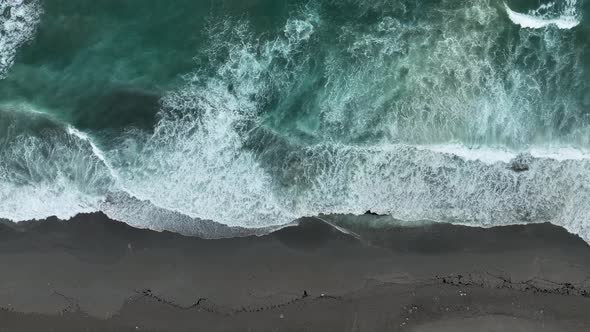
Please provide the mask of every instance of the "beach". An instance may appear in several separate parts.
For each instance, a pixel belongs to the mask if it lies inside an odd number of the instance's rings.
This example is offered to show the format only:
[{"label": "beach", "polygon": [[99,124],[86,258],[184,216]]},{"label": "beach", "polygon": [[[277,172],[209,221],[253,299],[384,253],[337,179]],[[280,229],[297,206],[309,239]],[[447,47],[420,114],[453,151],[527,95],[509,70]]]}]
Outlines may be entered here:
[{"label": "beach", "polygon": [[590,1],[578,0],[187,0],[165,1],[127,0],[0,0],[0,332],[75,331],[338,331],[435,331],[590,331]]},{"label": "beach", "polygon": [[[379,331],[589,331],[590,320],[590,247],[578,237],[550,224],[534,224],[483,229],[443,224],[428,224],[414,227],[386,226],[374,229],[385,217],[373,215],[354,216],[327,216],[300,219],[297,224],[263,236],[208,240],[166,232],[137,229],[98,214],[81,214],[67,222],[52,218],[42,221],[0,224],[0,263],[3,268],[0,287],[0,331]],[[356,220],[357,227],[344,229],[331,226],[347,224]]]}]

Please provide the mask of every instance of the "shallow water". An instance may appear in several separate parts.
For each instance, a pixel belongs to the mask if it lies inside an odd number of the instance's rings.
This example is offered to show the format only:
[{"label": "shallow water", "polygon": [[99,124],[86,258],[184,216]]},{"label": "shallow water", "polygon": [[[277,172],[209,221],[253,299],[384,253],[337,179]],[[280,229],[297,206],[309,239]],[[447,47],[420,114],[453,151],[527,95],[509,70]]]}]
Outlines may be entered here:
[{"label": "shallow water", "polygon": [[285,224],[302,216],[335,213],[359,214],[369,210],[408,221],[431,220],[482,226],[550,221],[590,240],[590,25],[587,20],[590,9],[588,1],[401,0],[221,1],[126,1],[0,0],[0,218],[23,220],[56,215],[64,219],[80,212],[101,211],[135,226],[174,230],[206,219],[232,226],[259,227]]}]

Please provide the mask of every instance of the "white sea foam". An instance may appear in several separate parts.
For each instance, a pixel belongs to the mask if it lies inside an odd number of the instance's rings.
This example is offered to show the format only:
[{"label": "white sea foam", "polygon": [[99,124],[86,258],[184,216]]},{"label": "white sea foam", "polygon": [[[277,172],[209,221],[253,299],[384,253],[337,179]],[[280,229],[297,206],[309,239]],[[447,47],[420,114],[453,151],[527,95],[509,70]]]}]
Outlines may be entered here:
[{"label": "white sea foam", "polygon": [[[77,213],[101,210],[110,216],[138,227],[198,234],[205,232],[209,237],[225,236],[222,229],[202,229],[191,216],[211,219],[232,225],[254,228],[287,224],[299,217],[323,214],[361,214],[367,210],[390,215],[408,222],[424,220],[448,221],[477,226],[492,226],[528,222],[554,222],[590,240],[590,230],[585,219],[590,212],[585,202],[589,198],[590,162],[580,150],[563,148],[556,150],[535,148],[530,151],[540,156],[529,159],[529,172],[516,173],[508,166],[511,160],[505,149],[485,149],[485,154],[498,156],[495,162],[481,157],[481,152],[455,145],[430,147],[402,145],[359,147],[339,145],[322,145],[285,152],[287,157],[279,161],[279,167],[294,180],[290,185],[279,184],[280,176],[270,177],[264,174],[263,161],[234,156],[219,163],[230,170],[219,174],[221,170],[185,157],[194,155],[190,150],[180,150],[187,154],[182,158],[169,151],[161,156],[171,158],[169,164],[160,159],[160,166],[168,166],[145,178],[127,179],[133,188],[147,187],[138,194],[148,196],[151,201],[140,201],[124,193],[115,195],[105,194],[114,187],[97,179],[108,175],[103,172],[88,178],[88,169],[99,166],[83,165],[83,161],[100,160],[91,149],[82,148],[81,153],[90,157],[73,157],[72,148],[57,150],[71,154],[57,171],[48,172],[41,181],[30,178],[27,184],[10,185],[2,178],[0,211],[3,217],[18,220],[41,218],[51,215],[67,218]],[[55,162],[39,157],[40,153],[32,150],[24,154],[32,158],[25,163],[32,171],[56,168]],[[69,161],[87,174],[81,178],[71,177],[77,171],[63,168]],[[293,165],[292,157],[306,162]],[[19,145],[34,148],[39,142],[28,145]],[[0,174],[7,174],[0,166]]]},{"label": "white sea foam", "polygon": [[12,66],[18,48],[24,43],[33,37],[37,25],[41,14],[41,8],[37,1],[13,0],[2,0],[0,3],[0,79],[4,78],[8,70]]},{"label": "white sea foam", "polygon": [[472,148],[466,146],[462,144],[440,144],[438,145],[418,145],[416,148],[459,157],[465,160],[477,160],[487,164],[492,164],[498,162],[508,163],[519,155],[529,153],[535,158],[544,159],[550,159],[558,161],[577,160],[590,160],[590,151],[584,149],[565,146],[533,146],[526,149],[519,150],[515,150],[499,147],[488,147],[484,146]]},{"label": "white sea foam", "polygon": [[416,146],[420,149],[427,150],[452,156],[456,156],[464,159],[465,160],[477,160],[488,164],[492,164],[498,162],[502,162],[507,163],[511,160],[516,157],[517,153],[505,149],[488,147],[470,148],[460,144],[452,144],[444,145],[426,145]]},{"label": "white sea foam", "polygon": [[104,152],[97,146],[87,134],[71,126],[67,126],[67,132],[71,135],[73,135],[83,141],[89,144],[91,148],[93,154],[103,163],[105,167],[107,167],[113,179],[119,179],[116,171],[109,161],[106,157]]},{"label": "white sea foam", "polygon": [[531,155],[537,158],[542,158],[551,159],[559,161],[578,160],[590,160],[590,152],[586,149],[577,148],[571,147],[532,147],[530,150]]},{"label": "white sea foam", "polygon": [[284,36],[262,42],[251,37],[244,23],[238,23],[228,28],[226,22],[215,28],[220,29],[218,35],[230,38],[217,40],[215,45],[227,53],[228,62],[219,64],[216,76],[204,80],[198,72],[193,75],[185,87],[169,95],[164,99],[165,115],[141,152],[136,164],[122,173],[124,186],[139,199],[152,202],[157,206],[192,217],[216,221],[232,226],[262,227],[286,223],[297,217],[289,211],[282,208],[276,200],[273,191],[272,177],[258,163],[255,155],[242,147],[247,136],[239,130],[245,123],[258,120],[261,104],[272,89],[286,89],[290,81],[288,77],[296,71],[297,64],[292,62],[280,65],[277,60],[290,60],[294,52],[301,49],[314,31],[313,20],[291,19],[286,23]]},{"label": "white sea foam", "polygon": [[15,185],[2,181],[0,183],[0,217],[15,221],[19,221],[37,219],[42,219],[53,216],[66,220],[80,213],[98,212],[98,205],[101,198],[90,195],[86,195],[65,179],[58,179],[50,182],[26,185]]},{"label": "white sea foam", "polygon": [[[585,203],[590,196],[590,159],[572,159],[564,160],[531,158],[526,161],[529,172],[515,172],[509,163],[500,161],[491,164],[475,159],[456,158],[453,154],[436,152],[407,146],[373,147],[369,148],[338,146],[317,146],[301,153],[305,162],[299,174],[306,174],[308,182],[302,181],[301,186],[306,188],[295,197],[285,194],[285,204],[302,215],[313,215],[321,213],[342,213],[361,214],[367,210],[379,213],[390,214],[397,218],[409,221],[429,220],[459,222],[476,226],[493,226],[533,222],[552,222],[590,240],[590,226],[583,220],[590,215],[590,207]],[[284,169],[289,169],[289,163],[285,160]]]},{"label": "white sea foam", "polygon": [[[467,1],[460,6],[442,5],[435,15],[427,11],[421,14],[421,18],[411,23],[401,21],[394,16],[387,16],[360,30],[356,24],[343,24],[337,47],[346,48],[346,53],[342,52],[328,55],[324,72],[325,84],[316,94],[313,106],[319,110],[317,130],[311,133],[323,141],[362,137],[369,133],[386,136],[388,141],[415,144],[455,141],[468,142],[472,144],[506,146],[526,146],[539,135],[539,128],[546,128],[543,135],[559,137],[550,121],[566,114],[568,118],[577,114],[581,76],[584,70],[576,58],[575,46],[569,36],[542,30],[521,29],[518,39],[512,40],[514,47],[504,49],[505,38],[497,27],[503,18],[490,1]],[[590,142],[590,133],[582,127],[579,132],[570,134],[581,142]],[[531,56],[530,42],[538,38],[542,44]],[[580,125],[588,120],[581,119],[564,119]],[[523,58],[529,59],[526,65],[519,63]]]},{"label": "white sea foam", "polygon": [[89,149],[79,142],[66,140],[62,136],[53,138],[43,137],[16,137],[10,146],[3,146],[3,150],[0,156],[0,217],[18,221],[45,218],[53,215],[66,219],[78,213],[96,211],[104,190],[109,184],[108,176],[103,172],[103,168],[90,153]]},{"label": "white sea foam", "polygon": [[543,5],[538,9],[527,14],[519,13],[510,9],[508,5],[504,3],[505,8],[509,18],[514,23],[519,25],[524,28],[538,29],[553,25],[561,29],[571,29],[580,24],[580,18],[576,11],[577,0],[566,0],[566,7],[560,12],[556,14],[546,13],[547,10],[555,7],[555,3]]},{"label": "white sea foam", "polygon": [[[500,67],[495,59],[498,31],[489,28],[497,24],[498,14],[487,0],[444,11],[442,17],[428,16],[426,21],[408,25],[388,16],[361,30],[354,24],[338,27],[341,54],[325,56],[326,69],[308,105],[297,105],[296,111],[317,118],[316,123],[302,125],[313,144],[296,136],[280,137],[261,147],[255,134],[264,130],[275,136],[266,108],[277,95],[283,109],[306,77],[313,44],[322,23],[315,14],[303,14],[287,21],[283,30],[273,37],[257,38],[245,22],[224,21],[212,28],[210,56],[215,72],[198,71],[186,76],[187,84],[165,96],[159,120],[151,136],[129,137],[111,150],[101,150],[90,136],[70,126],[55,136],[55,140],[25,139],[12,145],[8,158],[0,158],[0,216],[20,220],[51,215],[65,216],[84,211],[100,210],[135,226],[186,232],[197,219],[213,220],[228,225],[256,228],[288,224],[299,217],[335,213],[361,214],[368,210],[416,223],[424,219],[487,226],[548,221],[563,226],[590,241],[590,162],[587,151],[568,147],[534,146],[518,151],[503,147],[502,141],[525,147],[536,134],[532,117],[551,118],[556,105],[570,107],[567,91],[546,107],[536,102],[545,102],[546,86],[572,81],[568,70],[576,70],[559,40],[552,44],[552,54],[541,54],[534,68],[519,69],[511,60],[522,57],[522,48],[517,45]],[[549,62],[564,70],[567,81],[544,81],[548,76],[537,70]],[[500,142],[492,147],[468,147],[460,144],[426,145],[426,141]],[[354,139],[378,132],[381,136],[363,141]],[[514,159],[527,166],[514,171]],[[542,32],[525,30],[519,38]],[[550,77],[561,79],[561,72]],[[5,161],[16,160],[16,166]]]},{"label": "white sea foam", "polygon": [[[101,154],[96,152],[97,148],[91,142],[88,136],[72,128],[65,128],[56,120],[28,104],[19,104],[10,110],[17,110],[13,113],[5,112],[2,121],[15,122],[6,124],[1,143],[0,156],[0,217],[17,221],[21,220],[40,219],[53,215],[66,219],[79,213],[97,211],[106,192],[113,187],[114,182],[106,167],[105,160],[101,160]],[[43,130],[33,133],[27,130],[27,126],[37,127],[43,126]]]}]

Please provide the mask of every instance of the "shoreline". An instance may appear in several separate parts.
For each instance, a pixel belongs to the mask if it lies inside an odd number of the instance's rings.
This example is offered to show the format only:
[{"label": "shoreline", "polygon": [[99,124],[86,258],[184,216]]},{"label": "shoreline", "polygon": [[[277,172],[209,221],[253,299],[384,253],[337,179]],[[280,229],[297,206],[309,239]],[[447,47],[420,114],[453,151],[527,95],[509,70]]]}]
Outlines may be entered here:
[{"label": "shoreline", "polygon": [[[491,330],[546,331],[586,331],[590,325],[590,245],[558,226],[542,224],[477,228],[444,224],[428,224],[416,227],[383,226],[376,229],[380,216],[322,216],[330,225],[317,218],[302,218],[297,226],[288,226],[267,235],[212,240],[135,228],[96,213],[79,215],[67,222],[56,219],[15,224],[0,222],[0,264],[7,267],[0,278],[0,330],[13,331],[39,330],[50,326],[61,331],[79,331],[89,327],[93,331],[190,331],[196,329],[210,331],[341,331],[346,330],[451,331],[472,326],[486,326]],[[346,234],[333,227],[331,223],[357,235]]]}]

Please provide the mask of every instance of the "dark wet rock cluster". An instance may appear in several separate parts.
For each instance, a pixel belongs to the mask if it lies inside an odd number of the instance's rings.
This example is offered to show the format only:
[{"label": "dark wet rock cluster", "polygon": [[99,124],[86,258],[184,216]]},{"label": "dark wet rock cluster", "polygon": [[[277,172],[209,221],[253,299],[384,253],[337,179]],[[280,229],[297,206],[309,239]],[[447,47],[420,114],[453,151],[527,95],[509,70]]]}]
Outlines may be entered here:
[{"label": "dark wet rock cluster", "polygon": [[513,159],[510,163],[510,169],[516,172],[520,172],[529,171],[532,163],[533,161],[533,156],[529,153],[521,153]]}]

